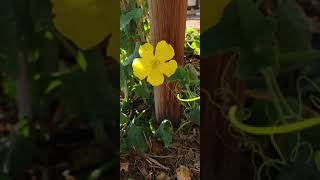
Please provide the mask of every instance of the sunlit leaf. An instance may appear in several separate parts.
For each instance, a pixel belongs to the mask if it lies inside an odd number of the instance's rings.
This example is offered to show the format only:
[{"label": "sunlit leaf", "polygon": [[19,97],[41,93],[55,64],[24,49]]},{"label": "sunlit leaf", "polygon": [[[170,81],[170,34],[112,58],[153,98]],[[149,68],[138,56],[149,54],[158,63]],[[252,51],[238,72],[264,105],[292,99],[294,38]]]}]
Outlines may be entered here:
[{"label": "sunlit leaf", "polygon": [[202,1],[201,4],[201,32],[204,32],[211,27],[215,26],[220,20],[222,18],[224,9],[228,4],[231,1],[229,0],[214,0],[212,1]]},{"label": "sunlit leaf", "polygon": [[47,89],[46,88],[46,93],[50,93],[52,91],[56,88],[60,86],[62,83],[62,81],[60,80],[55,80],[51,82],[50,83]]},{"label": "sunlit leaf", "polygon": [[77,62],[80,68],[84,71],[88,70],[87,69],[87,61],[83,53],[79,51],[76,58],[77,60]]},{"label": "sunlit leaf", "polygon": [[165,147],[169,147],[170,143],[171,144],[173,137],[173,128],[171,122],[169,120],[165,120],[163,121],[162,121],[159,127],[156,131],[155,135],[161,139],[164,143]]},{"label": "sunlit leaf", "polygon": [[119,24],[115,21],[115,17],[119,17],[120,12],[120,8],[114,8],[119,6],[119,1],[93,0],[53,0],[53,12],[55,16],[53,21],[58,31],[71,40],[79,47],[84,50],[90,49],[99,44],[110,35],[112,35],[110,40],[107,54],[115,58],[115,59],[119,59]]}]

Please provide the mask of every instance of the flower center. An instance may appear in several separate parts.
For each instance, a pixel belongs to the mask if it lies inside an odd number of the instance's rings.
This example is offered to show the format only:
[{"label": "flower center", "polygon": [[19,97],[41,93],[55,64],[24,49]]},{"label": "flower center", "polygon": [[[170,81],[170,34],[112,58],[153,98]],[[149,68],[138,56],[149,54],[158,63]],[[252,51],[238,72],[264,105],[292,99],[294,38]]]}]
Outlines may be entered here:
[{"label": "flower center", "polygon": [[154,69],[158,68],[158,67],[161,63],[158,59],[154,59],[152,65],[152,69]]}]

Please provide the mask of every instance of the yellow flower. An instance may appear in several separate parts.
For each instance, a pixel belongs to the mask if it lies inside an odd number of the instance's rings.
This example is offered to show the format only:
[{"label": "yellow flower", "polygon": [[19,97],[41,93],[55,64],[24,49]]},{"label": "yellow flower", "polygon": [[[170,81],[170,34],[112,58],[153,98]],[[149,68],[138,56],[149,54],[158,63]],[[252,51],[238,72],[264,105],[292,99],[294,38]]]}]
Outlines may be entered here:
[{"label": "yellow flower", "polygon": [[164,80],[164,74],[168,77],[174,74],[177,68],[177,62],[171,59],[175,56],[173,47],[164,40],[158,43],[154,52],[154,48],[151,44],[147,43],[141,46],[139,50],[139,55],[140,53],[141,58],[135,58],[132,64],[133,70],[133,74],[141,80],[147,78],[147,80],[151,85],[156,86],[163,84]]}]

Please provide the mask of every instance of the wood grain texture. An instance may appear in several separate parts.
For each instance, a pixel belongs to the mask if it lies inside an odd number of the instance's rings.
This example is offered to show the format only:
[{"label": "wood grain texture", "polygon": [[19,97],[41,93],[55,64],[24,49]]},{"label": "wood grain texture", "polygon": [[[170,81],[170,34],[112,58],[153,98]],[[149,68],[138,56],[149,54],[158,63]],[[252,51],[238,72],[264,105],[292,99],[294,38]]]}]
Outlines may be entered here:
[{"label": "wood grain texture", "polygon": [[25,118],[30,119],[32,118],[31,103],[30,95],[30,91],[28,75],[28,70],[26,54],[22,52],[20,52],[18,56],[19,75],[16,84],[17,82],[17,98],[18,112],[18,116],[19,120],[21,120]]},{"label": "wood grain texture", "polygon": [[221,86],[221,81],[224,71],[228,66],[225,79],[229,84],[231,89],[235,94],[236,97],[240,98],[240,102],[243,100],[245,87],[243,82],[236,80],[234,76],[234,65],[228,67],[229,55],[218,55],[207,59],[201,59],[201,83],[201,162],[201,179],[232,180],[240,180],[240,152],[238,148],[239,143],[239,139],[235,138],[232,134],[228,120],[222,114],[220,109],[211,102],[211,100],[220,105],[226,104],[228,106],[235,103],[235,99],[218,96],[216,96],[216,92]]},{"label": "wood grain texture", "polygon": [[[182,65],[184,60],[184,52],[185,30],[186,25],[187,5],[187,0],[149,0],[151,21],[151,41],[154,46],[160,41],[163,40],[172,45],[175,51],[175,55],[174,59],[178,62],[179,65]],[[176,83],[166,83],[162,85],[154,88],[155,105],[155,109],[158,123],[159,122],[165,119],[171,120],[174,125],[178,125],[180,121],[180,105],[177,99],[171,90],[176,88]]]}]

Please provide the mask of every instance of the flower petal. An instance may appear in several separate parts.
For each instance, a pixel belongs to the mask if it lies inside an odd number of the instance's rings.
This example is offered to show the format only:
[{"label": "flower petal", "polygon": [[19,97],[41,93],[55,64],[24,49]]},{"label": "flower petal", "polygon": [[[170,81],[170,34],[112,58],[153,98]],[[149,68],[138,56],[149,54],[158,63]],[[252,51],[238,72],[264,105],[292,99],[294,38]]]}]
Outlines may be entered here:
[{"label": "flower petal", "polygon": [[158,86],[162,84],[163,84],[164,80],[164,76],[163,75],[160,71],[153,69],[149,74],[147,78],[147,81],[153,86]]},{"label": "flower petal", "polygon": [[133,74],[141,80],[145,79],[147,77],[151,70],[151,64],[146,60],[148,59],[142,58],[135,58],[132,64],[133,72]]},{"label": "flower petal", "polygon": [[159,65],[159,71],[166,75],[168,77],[169,77],[175,73],[177,68],[177,62],[175,60],[171,60],[171,61],[163,63]]},{"label": "flower petal", "polygon": [[144,45],[140,46],[139,51],[139,55],[143,58],[154,59],[154,47],[149,43],[145,43]]},{"label": "flower petal", "polygon": [[155,56],[158,60],[163,61],[171,60],[174,57],[175,53],[173,47],[165,41],[163,40],[159,42],[156,47]]},{"label": "flower petal", "polygon": [[[84,50],[90,49],[96,46],[102,42],[108,35],[113,34],[109,42],[109,47],[118,48],[119,50],[119,45],[111,43],[114,42],[119,42],[119,36],[116,36],[119,31],[119,27],[114,25],[114,20],[110,15],[113,17],[119,14],[119,10],[115,8],[118,2],[114,1],[98,0],[52,0],[53,9],[52,10],[55,15],[53,19],[54,24],[56,29],[63,35],[72,41],[80,48]],[[117,56],[120,54],[118,52]]]}]

